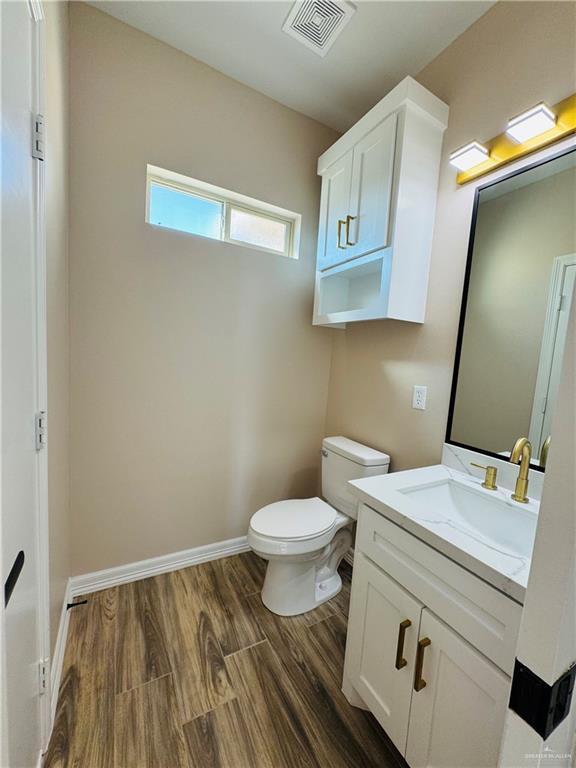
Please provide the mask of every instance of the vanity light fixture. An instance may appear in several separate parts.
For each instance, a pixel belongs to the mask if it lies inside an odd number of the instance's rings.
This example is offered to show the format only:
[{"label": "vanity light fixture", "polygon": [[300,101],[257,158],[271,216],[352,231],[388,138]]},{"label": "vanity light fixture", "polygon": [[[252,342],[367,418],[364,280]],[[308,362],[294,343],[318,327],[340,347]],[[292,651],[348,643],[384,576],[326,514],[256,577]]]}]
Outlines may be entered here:
[{"label": "vanity light fixture", "polygon": [[[473,142],[450,155],[450,163],[458,168],[457,181],[459,185],[465,184],[496,169],[570,136],[576,134],[576,94],[572,94],[549,108],[543,101],[521,114],[509,120],[507,129],[502,133],[487,141],[483,145]],[[478,151],[473,155],[465,152],[473,147],[487,153],[482,155]]]},{"label": "vanity light fixture", "polygon": [[552,129],[556,124],[556,115],[544,103],[540,103],[527,111],[509,120],[506,134],[518,143],[527,141],[543,133]]},{"label": "vanity light fixture", "polygon": [[452,153],[449,158],[449,163],[461,171],[466,171],[489,159],[489,152],[487,148],[475,141],[473,141],[457,150]]}]

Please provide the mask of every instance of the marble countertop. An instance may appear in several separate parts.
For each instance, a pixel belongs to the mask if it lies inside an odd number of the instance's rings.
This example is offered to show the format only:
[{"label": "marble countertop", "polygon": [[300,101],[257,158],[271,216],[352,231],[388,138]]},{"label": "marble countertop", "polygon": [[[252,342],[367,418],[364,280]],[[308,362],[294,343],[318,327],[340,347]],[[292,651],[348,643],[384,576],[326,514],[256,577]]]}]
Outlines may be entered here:
[{"label": "marble countertop", "polygon": [[[351,481],[352,490],[358,499],[385,517],[523,605],[530,567],[531,555],[540,503],[532,498],[527,505],[512,501],[508,488],[489,491],[482,488],[482,480],[444,465],[426,467]],[[488,503],[486,525],[500,526],[498,515],[502,515],[502,529],[498,531],[498,539],[511,542],[509,547],[482,531],[482,521],[477,529],[472,514],[470,524],[441,504],[424,503],[410,492],[416,489],[443,485],[451,479],[475,495],[471,499],[477,508],[484,511],[483,502]]]}]

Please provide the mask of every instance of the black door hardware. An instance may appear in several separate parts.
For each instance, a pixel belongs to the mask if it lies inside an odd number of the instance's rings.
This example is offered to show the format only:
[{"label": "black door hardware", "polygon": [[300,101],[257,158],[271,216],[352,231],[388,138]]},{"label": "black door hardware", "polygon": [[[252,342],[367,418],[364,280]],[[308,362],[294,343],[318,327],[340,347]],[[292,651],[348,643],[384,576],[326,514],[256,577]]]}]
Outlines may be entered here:
[{"label": "black door hardware", "polygon": [[545,740],[567,716],[569,712],[576,676],[576,664],[573,665],[550,686],[531,670],[516,659],[514,669],[509,707],[514,711],[538,733]]},{"label": "black door hardware", "polygon": [[18,552],[9,574],[4,586],[4,601],[5,607],[7,607],[14,589],[19,578],[25,561],[25,555],[23,550]]},{"label": "black door hardware", "polygon": [[87,604],[88,600],[86,599],[84,600],[71,603],[67,603],[66,607],[66,611],[72,608],[86,604]]}]

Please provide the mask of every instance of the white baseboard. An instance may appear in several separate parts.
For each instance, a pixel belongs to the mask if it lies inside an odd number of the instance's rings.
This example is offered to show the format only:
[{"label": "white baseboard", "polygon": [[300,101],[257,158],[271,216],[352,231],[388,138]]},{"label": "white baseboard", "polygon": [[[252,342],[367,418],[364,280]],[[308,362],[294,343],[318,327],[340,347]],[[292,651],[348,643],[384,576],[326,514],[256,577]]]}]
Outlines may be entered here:
[{"label": "white baseboard", "polygon": [[50,719],[49,730],[51,733],[54,722],[65,652],[69,620],[69,612],[66,605],[71,601],[71,579],[68,579],[64,595],[60,617],[56,642],[50,665]]},{"label": "white baseboard", "polygon": [[352,567],[353,567],[354,563],[354,548],[351,547],[346,553],[343,559]]},{"label": "white baseboard", "polygon": [[71,581],[71,597],[95,592],[130,582],[177,570],[201,563],[234,555],[249,550],[246,535],[238,538],[223,541],[120,566],[72,577]]}]

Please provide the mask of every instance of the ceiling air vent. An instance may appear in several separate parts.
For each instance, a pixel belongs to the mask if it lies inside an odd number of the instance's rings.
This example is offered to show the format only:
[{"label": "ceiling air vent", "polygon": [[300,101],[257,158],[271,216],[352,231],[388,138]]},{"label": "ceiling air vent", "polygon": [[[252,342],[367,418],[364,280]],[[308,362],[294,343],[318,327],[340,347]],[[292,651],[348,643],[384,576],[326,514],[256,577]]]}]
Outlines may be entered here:
[{"label": "ceiling air vent", "polygon": [[324,57],[354,13],[356,8],[353,4],[344,0],[298,0],[292,8],[282,28],[284,32],[290,35],[319,55]]}]

